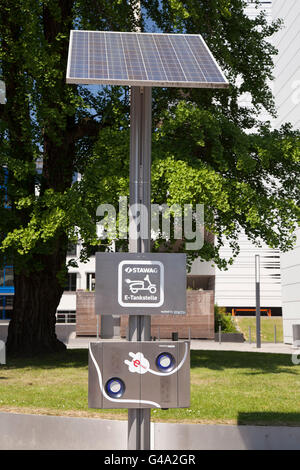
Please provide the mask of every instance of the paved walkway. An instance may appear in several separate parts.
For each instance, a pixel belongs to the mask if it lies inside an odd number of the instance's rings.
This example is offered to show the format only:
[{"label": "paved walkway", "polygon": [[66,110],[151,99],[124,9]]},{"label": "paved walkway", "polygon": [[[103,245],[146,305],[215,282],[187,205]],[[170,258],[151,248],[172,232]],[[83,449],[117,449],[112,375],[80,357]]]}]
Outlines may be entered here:
[{"label": "paved walkway", "polygon": [[255,343],[248,344],[250,342],[238,343],[234,343],[224,342],[220,344],[218,342],[206,340],[191,340],[191,349],[198,350],[213,350],[236,351],[255,352],[274,353],[291,354],[296,351],[291,345],[280,343],[262,343],[261,348],[257,348]]},{"label": "paved walkway", "polygon": [[[291,354],[296,351],[291,345],[280,343],[262,343],[261,348],[257,348],[255,343],[249,344],[249,342],[239,343],[233,343],[225,342],[221,343],[209,340],[191,340],[191,350],[211,350],[236,351],[255,352],[272,353]],[[96,342],[98,338],[94,337],[76,337],[72,334],[67,344],[67,348],[70,349],[83,348],[81,349],[88,348],[89,342]],[[124,339],[117,340],[116,341],[124,341]],[[113,341],[111,340],[100,340],[103,341]]]}]

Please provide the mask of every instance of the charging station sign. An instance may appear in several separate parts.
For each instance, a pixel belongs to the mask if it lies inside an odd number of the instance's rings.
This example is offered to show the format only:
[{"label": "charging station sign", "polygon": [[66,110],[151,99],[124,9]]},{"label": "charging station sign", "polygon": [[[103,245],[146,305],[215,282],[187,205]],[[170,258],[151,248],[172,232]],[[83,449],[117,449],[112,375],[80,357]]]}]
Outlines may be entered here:
[{"label": "charging station sign", "polygon": [[118,269],[118,301],[121,306],[126,307],[160,307],[164,302],[164,265],[159,261],[151,261],[143,260],[139,261],[129,260],[125,260],[120,263]]},{"label": "charging station sign", "polygon": [[102,315],[135,314],[186,314],[186,256],[182,254],[160,254],[149,253],[145,254],[121,253],[96,253],[96,313]]}]

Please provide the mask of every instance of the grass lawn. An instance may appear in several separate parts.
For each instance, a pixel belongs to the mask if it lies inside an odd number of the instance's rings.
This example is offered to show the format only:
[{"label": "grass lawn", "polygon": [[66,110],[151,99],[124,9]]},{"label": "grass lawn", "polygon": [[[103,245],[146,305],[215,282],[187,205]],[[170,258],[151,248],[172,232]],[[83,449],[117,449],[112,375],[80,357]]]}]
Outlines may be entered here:
[{"label": "grass lawn", "polygon": [[[152,410],[152,421],[166,421],[207,423],[300,425],[300,366],[293,365],[290,355],[223,351],[191,351],[191,406],[187,409]],[[0,367],[0,411],[6,411],[89,417],[98,417],[127,419],[127,410],[92,410],[87,407],[88,350],[67,350],[64,354],[47,356],[41,359],[27,360],[9,360],[7,365]]]},{"label": "grass lawn", "polygon": [[[274,342],[274,326],[276,326],[276,342],[283,342],[283,326],[282,317],[273,317],[261,316],[261,342]],[[251,329],[251,341],[256,342],[256,317],[249,317],[235,316],[234,320],[238,327],[241,332],[243,333],[246,340],[249,341],[249,325]]]}]

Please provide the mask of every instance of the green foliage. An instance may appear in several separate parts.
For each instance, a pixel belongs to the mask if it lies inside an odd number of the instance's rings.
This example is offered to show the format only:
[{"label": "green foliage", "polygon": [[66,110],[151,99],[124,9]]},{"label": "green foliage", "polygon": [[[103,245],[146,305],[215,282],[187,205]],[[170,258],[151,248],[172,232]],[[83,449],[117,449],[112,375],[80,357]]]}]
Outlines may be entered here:
[{"label": "green foliage", "polygon": [[[300,392],[298,384],[300,379],[300,368],[292,363],[290,354],[275,354],[255,352],[219,351],[191,350],[191,404],[189,408],[180,408],[165,410],[152,409],[151,420],[165,422],[185,422],[218,424],[300,426],[299,409]],[[6,365],[1,365],[1,389],[0,410],[4,412],[8,411],[50,415],[95,418],[95,413],[103,419],[127,419],[127,410],[98,410],[88,408],[87,398],[88,390],[88,349],[68,349],[64,353],[39,356],[33,359],[9,359]]]},{"label": "green foliage", "polygon": [[[1,253],[13,256],[16,273],[20,270],[31,271],[41,268],[41,256],[55,251],[65,234],[65,251],[67,247],[67,239],[74,240],[80,236],[86,242],[96,242],[95,212],[97,193],[87,197],[80,184],[71,185],[74,172],[80,171],[84,173],[86,155],[91,149],[102,126],[115,126],[114,118],[122,104],[119,90],[114,90],[98,99],[84,87],[66,85],[65,80],[69,35],[77,20],[81,19],[82,25],[91,24],[97,29],[112,17],[116,29],[131,29],[133,14],[126,2],[93,2],[93,6],[85,2],[76,1],[17,0],[17,2],[9,1],[0,5],[0,64],[2,76],[6,83],[7,103],[1,107],[0,148],[0,169],[4,164],[9,172],[8,187],[9,210],[3,206],[3,197],[0,202],[0,208],[2,240]],[[36,165],[42,162],[41,171],[37,172]],[[102,17],[103,7],[107,16]]]},{"label": "green foliage", "polygon": [[219,332],[219,327],[221,324],[221,328],[222,332],[229,333],[237,333],[239,332],[231,315],[226,313],[226,309],[224,307],[220,307],[216,304],[214,308],[215,324],[215,332]]},{"label": "green foliage", "polygon": [[[174,0],[142,0],[142,16],[139,21],[135,13],[137,2],[117,1],[8,0],[0,5],[1,74],[7,85],[7,104],[1,107],[0,134],[0,167],[5,165],[9,172],[8,195],[11,207],[9,211],[0,203],[1,254],[13,256],[16,270],[35,270],[41,267],[41,256],[55,251],[59,244],[79,238],[84,242],[83,259],[88,257],[88,246],[99,245],[96,235],[96,209],[100,203],[110,203],[117,207],[120,195],[129,195],[129,95],[127,87],[84,87],[65,84],[69,32],[71,28],[131,31],[139,24],[143,30],[148,29],[148,20],[155,31],[201,33],[230,81],[229,90],[192,89],[188,90],[158,88],[153,90],[153,134],[152,199],[156,204],[205,204],[205,230],[215,235],[215,245],[205,241],[202,250],[188,253],[189,262],[197,256],[204,260],[211,260],[221,268],[226,268],[238,253],[238,236],[242,229],[255,244],[262,241],[283,251],[292,247],[294,229],[299,219],[299,188],[296,177],[299,172],[299,134],[286,126],[274,132],[269,123],[260,123],[259,114],[263,109],[274,116],[274,103],[269,84],[272,75],[274,48],[268,40],[280,26],[280,22],[269,24],[263,14],[251,19],[246,17],[243,10],[246,4],[245,0],[188,0],[181,2]],[[226,260],[220,258],[219,253],[225,236],[232,248],[232,256]],[[251,96],[252,106],[246,107],[239,100],[247,91]],[[82,180],[72,185],[74,172],[81,172]],[[43,161],[41,172],[36,172],[36,164]]]}]

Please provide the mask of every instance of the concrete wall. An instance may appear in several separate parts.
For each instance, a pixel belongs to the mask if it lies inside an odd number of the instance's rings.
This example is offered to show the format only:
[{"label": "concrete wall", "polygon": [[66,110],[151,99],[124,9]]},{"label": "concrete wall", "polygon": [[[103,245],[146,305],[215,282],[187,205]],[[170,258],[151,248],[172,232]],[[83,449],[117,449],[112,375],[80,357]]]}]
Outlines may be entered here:
[{"label": "concrete wall", "polygon": [[[273,42],[278,51],[278,55],[275,60],[274,78],[275,76],[274,87],[275,101],[278,111],[278,117],[275,122],[275,127],[278,128],[283,124],[290,121],[295,129],[300,129],[300,14],[300,4],[299,0],[273,0],[272,14],[274,19],[281,18],[284,20],[284,28],[276,34]],[[300,229],[297,230],[297,241],[294,250],[288,253],[281,254],[282,292],[283,325],[284,331],[284,343],[292,343],[292,323],[300,324]]]},{"label": "concrete wall", "polygon": [[281,254],[282,287],[282,304],[283,320],[284,342],[290,344],[292,343],[292,324],[300,324],[300,227],[297,231],[297,241],[295,247],[295,249],[289,252]]},{"label": "concrete wall", "polygon": [[299,0],[273,0],[272,11],[272,15],[274,19],[280,18],[284,20],[284,27],[273,37],[273,43],[279,52],[275,59],[274,78],[275,76],[274,87],[275,101],[278,112],[278,117],[275,123],[275,127],[280,127],[280,125],[287,122],[291,122],[296,130],[300,128],[300,69],[299,65],[300,61],[300,4]]},{"label": "concrete wall", "polygon": [[[0,413],[0,450],[127,450],[127,421],[117,421],[88,418],[78,418],[6,413]],[[300,427],[285,427],[215,425],[185,424],[151,423],[151,441],[153,450],[270,450],[300,450]]]},{"label": "concrete wall", "polygon": [[[169,340],[172,336],[172,332],[178,332],[179,338],[189,338],[190,333],[192,338],[214,339],[214,296],[213,291],[197,291],[187,290],[187,315],[153,315],[151,321],[151,335]],[[95,313],[95,309],[94,292],[77,291],[77,311],[76,334],[79,336],[96,336],[97,321]],[[101,328],[101,332],[111,330],[112,335],[103,337],[126,337],[126,333],[128,321],[128,315],[114,318],[110,330],[108,323],[104,329]],[[111,316],[101,316],[101,324],[108,322]]]},{"label": "concrete wall", "polygon": [[[166,339],[172,339],[172,333],[177,331],[179,339],[194,339],[198,338],[203,339],[214,339],[214,296],[213,291],[199,291],[187,290],[187,311],[186,315],[153,315],[151,319],[151,335],[154,336]],[[121,316],[121,336],[126,337],[128,322],[128,316]]]}]

